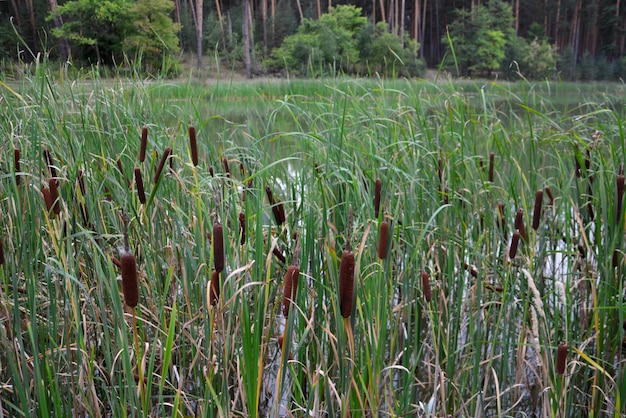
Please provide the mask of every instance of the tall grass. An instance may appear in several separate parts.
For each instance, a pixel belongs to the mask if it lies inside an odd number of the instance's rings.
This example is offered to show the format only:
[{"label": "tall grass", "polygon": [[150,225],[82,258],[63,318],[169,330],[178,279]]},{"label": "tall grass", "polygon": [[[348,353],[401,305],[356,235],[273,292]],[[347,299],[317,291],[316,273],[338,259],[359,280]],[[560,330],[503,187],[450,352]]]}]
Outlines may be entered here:
[{"label": "tall grass", "polygon": [[[583,87],[554,84],[461,83],[339,79],[251,84],[218,83],[214,85],[79,78],[53,73],[40,62],[26,78],[0,85],[0,156],[0,237],[5,261],[0,267],[0,407],[4,416],[372,416],[519,415],[558,416],[621,415],[626,384],[622,354],[624,241],[623,181],[618,179],[625,152],[623,85],[594,96]],[[127,251],[124,214],[128,215],[128,234],[137,268],[138,302],[135,310],[125,305],[119,256]],[[346,251],[355,265],[350,299],[340,293]],[[58,192],[58,213],[47,207],[42,194],[53,183]],[[155,179],[139,187],[123,173],[142,173]],[[579,89],[576,104],[559,102],[562,92]],[[530,225],[511,256],[511,236],[521,236],[520,225]],[[227,173],[223,162],[241,167]],[[189,126],[194,126],[195,141],[190,142]],[[285,277],[295,281],[285,290]]]}]

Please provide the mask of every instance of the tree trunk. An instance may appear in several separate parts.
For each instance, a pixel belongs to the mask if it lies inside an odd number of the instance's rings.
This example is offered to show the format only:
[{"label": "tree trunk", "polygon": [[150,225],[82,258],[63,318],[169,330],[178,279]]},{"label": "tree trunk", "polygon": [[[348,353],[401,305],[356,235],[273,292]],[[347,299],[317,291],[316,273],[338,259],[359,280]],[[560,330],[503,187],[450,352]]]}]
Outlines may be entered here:
[{"label": "tree trunk", "polygon": [[[178,27],[182,27],[180,12],[180,0],[174,0],[175,12],[175,22],[180,26]],[[182,31],[179,30],[178,34],[179,42],[179,47],[181,51],[184,49],[183,41],[182,36]]]},{"label": "tree trunk", "polygon": [[404,47],[404,35],[405,31],[404,26],[405,18],[406,0],[401,0],[400,22],[400,36],[401,38],[402,44]]},{"label": "tree trunk", "polygon": [[203,44],[203,0],[196,0],[196,27],[197,57],[197,68],[200,69],[202,68]]},{"label": "tree trunk", "polygon": [[33,0],[26,0],[26,4],[28,9],[30,22],[31,27],[30,27],[32,35],[32,42],[31,46],[33,54],[37,54],[38,50],[37,33],[35,15],[34,11]]},{"label": "tree trunk", "polygon": [[[68,60],[70,53],[70,48],[69,43],[66,38],[62,37],[57,40],[59,49],[59,53],[61,61],[65,62]],[[63,25],[63,21],[61,15],[55,15],[54,20],[55,27],[59,28]],[[57,10],[58,6],[57,0],[49,0],[50,10],[53,14]]]},{"label": "tree trunk", "polygon": [[381,19],[382,22],[387,22],[385,12],[385,7],[384,0],[380,0]]},{"label": "tree trunk", "polygon": [[421,22],[420,9],[420,1],[418,0],[414,0],[414,9],[413,24],[412,33],[411,35],[413,40],[414,40],[419,43],[421,41],[420,36],[420,30],[419,26]]},{"label": "tree trunk", "polygon": [[559,27],[561,8],[561,0],[557,0],[556,11],[555,21],[554,28],[554,38],[557,48],[557,50],[561,50],[563,46],[559,38]]},{"label": "tree trunk", "polygon": [[599,29],[598,23],[599,17],[599,8],[598,1],[594,0],[592,3],[592,16],[589,23],[591,26],[588,30],[587,36],[587,40],[585,49],[589,50],[591,54],[595,57],[597,53]]},{"label": "tree trunk", "polygon": [[263,42],[263,57],[267,57],[268,53],[268,41],[267,18],[267,9],[268,7],[267,0],[262,0],[261,2],[262,16],[262,20]]},{"label": "tree trunk", "polygon": [[515,31],[518,36],[519,34],[519,12],[520,0],[515,0],[514,8],[515,22]]},{"label": "tree trunk", "polygon": [[19,32],[22,33],[23,29],[21,23],[20,15],[19,10],[17,4],[15,0],[11,0],[11,5],[13,13],[13,17],[16,23]]},{"label": "tree trunk", "polygon": [[303,17],[303,12],[300,0],[296,0],[297,7],[299,15],[300,20],[300,24],[303,20],[304,16]]},{"label": "tree trunk", "polygon": [[246,73],[246,77],[250,80],[252,77],[252,66],[250,49],[250,22],[248,18],[250,6],[250,0],[243,0],[242,21],[242,35],[244,62]]},{"label": "tree trunk", "polygon": [[582,0],[577,0],[575,6],[574,13],[571,24],[571,31],[569,44],[573,47],[574,50],[575,64],[579,56],[580,36],[580,13],[582,6]]}]

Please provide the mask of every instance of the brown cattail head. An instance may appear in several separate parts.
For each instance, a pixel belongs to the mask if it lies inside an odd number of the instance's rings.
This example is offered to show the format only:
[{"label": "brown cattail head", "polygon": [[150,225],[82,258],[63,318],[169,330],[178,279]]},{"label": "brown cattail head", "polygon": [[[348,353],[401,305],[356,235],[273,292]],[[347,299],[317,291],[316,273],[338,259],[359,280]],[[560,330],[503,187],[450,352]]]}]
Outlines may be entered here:
[{"label": "brown cattail head", "polygon": [[568,345],[564,343],[559,343],[557,350],[556,373],[561,375],[565,373],[566,366],[568,353]]},{"label": "brown cattail head", "polygon": [[228,160],[226,157],[222,157],[222,163],[224,167],[225,173],[228,178],[232,177],[231,176],[230,168]]},{"label": "brown cattail head", "polygon": [[620,256],[620,252],[617,250],[619,249],[614,249],[613,253],[612,262],[612,266],[613,268],[617,268],[619,266]]},{"label": "brown cattail head", "polygon": [[544,189],[549,199],[549,203],[548,204],[549,206],[553,206],[554,204],[554,197],[550,187],[548,186],[547,185]]},{"label": "brown cattail head", "polygon": [[136,187],[139,200],[141,204],[146,204],[146,198],[143,181],[141,171],[139,167],[135,167],[134,171]]},{"label": "brown cattail head", "polygon": [[511,242],[509,253],[509,258],[512,259],[516,256],[518,248],[520,237],[520,231],[516,230],[513,235]]},{"label": "brown cattail head", "polygon": [[244,212],[240,212],[238,217],[239,223],[240,241],[240,245],[244,245],[246,240],[246,217]]},{"label": "brown cattail head", "polygon": [[0,238],[0,265],[3,265],[5,262],[5,258],[3,246],[2,240]]},{"label": "brown cattail head", "polygon": [[192,160],[193,165],[196,166],[198,165],[198,153],[196,137],[196,131],[194,126],[189,126],[188,131],[190,143],[190,148]]},{"label": "brown cattail head", "polygon": [[213,306],[217,305],[220,295],[220,288],[219,279],[220,273],[213,269],[211,276],[210,283],[210,304]]},{"label": "brown cattail head", "polygon": [[142,164],[145,160],[147,145],[148,129],[145,125],[142,129],[141,135],[140,150],[139,159]]},{"label": "brown cattail head", "polygon": [[352,312],[353,306],[354,279],[355,263],[355,255],[352,251],[344,250],[341,259],[339,269],[339,291],[341,315],[345,318],[349,318]]},{"label": "brown cattail head", "polygon": [[130,251],[124,250],[121,255],[120,261],[121,265],[122,287],[125,301],[128,306],[132,308],[136,307],[138,303],[138,292],[137,269],[136,260],[134,256]]},{"label": "brown cattail head", "polygon": [[14,167],[16,175],[15,178],[16,184],[19,185],[20,183],[20,175],[18,174],[21,170],[20,165],[20,151],[17,147],[14,150]]},{"label": "brown cattail head", "polygon": [[617,205],[616,218],[616,222],[619,222],[622,216],[623,202],[624,193],[625,187],[625,176],[622,174],[617,176],[616,184],[617,190]]},{"label": "brown cattail head", "polygon": [[542,209],[543,194],[543,190],[539,189],[536,193],[533,213],[532,228],[536,231],[539,227]]},{"label": "brown cattail head", "polygon": [[283,305],[283,316],[288,317],[290,305],[291,301],[295,301],[297,293],[298,280],[299,276],[299,268],[295,265],[290,265],[287,270],[284,276],[284,282]]},{"label": "brown cattail head", "polygon": [[52,209],[55,214],[58,215],[61,213],[60,198],[58,193],[57,182],[55,178],[50,178],[48,182],[50,194],[50,199],[52,203]]},{"label": "brown cattail head", "polygon": [[523,217],[523,211],[522,209],[518,209],[516,213],[515,221],[514,222],[514,227],[519,231],[520,237],[524,240],[522,241],[527,242],[527,238],[524,220]]},{"label": "brown cattail head", "polygon": [[52,212],[53,204],[54,202],[51,197],[50,190],[46,187],[45,186],[42,188],[42,192],[47,211],[50,214],[54,215],[54,212]]},{"label": "brown cattail head", "polygon": [[216,272],[223,272],[225,264],[224,243],[224,237],[222,225],[216,220],[213,225],[213,245],[214,265]]},{"label": "brown cattail head", "polygon": [[240,171],[240,175],[243,177],[245,177],[245,171],[246,173],[245,167],[243,162],[240,162],[239,167]]},{"label": "brown cattail head", "polygon": [[212,165],[209,168],[209,173],[211,177],[215,177],[214,168]]},{"label": "brown cattail head", "polygon": [[55,169],[54,164],[50,151],[46,148],[43,149],[43,150],[46,161],[52,178],[56,178],[57,177],[56,168]]},{"label": "brown cattail head", "polygon": [[388,251],[389,243],[389,225],[388,221],[382,221],[380,227],[378,243],[378,258],[382,260],[386,259]]},{"label": "brown cattail head", "polygon": [[503,234],[506,234],[505,205],[501,202],[497,204],[497,209],[498,215],[497,222]]},{"label": "brown cattail head", "polygon": [[267,197],[272,209],[273,214],[276,222],[279,226],[283,224],[286,220],[285,212],[284,210],[284,206],[280,200],[274,198],[271,188],[268,186],[265,187]]},{"label": "brown cattail head", "polygon": [[430,302],[432,295],[431,293],[430,278],[429,274],[426,272],[422,272],[421,276],[422,284],[422,288],[425,299],[427,303]]},{"label": "brown cattail head", "polygon": [[578,179],[579,178],[582,176],[582,169],[578,159],[575,152],[574,156],[575,166],[575,175]]},{"label": "brown cattail head", "polygon": [[286,263],[286,258],[285,256],[280,249],[276,246],[274,246],[272,251],[273,255],[280,261],[283,263]]},{"label": "brown cattail head", "polygon": [[375,216],[376,220],[379,216],[380,207],[381,199],[382,185],[381,181],[378,177],[375,181],[374,202]]},{"label": "brown cattail head", "polygon": [[493,183],[494,179],[494,164],[495,156],[493,152],[491,152],[489,156],[489,161],[488,176],[489,182]]},{"label": "brown cattail head", "polygon": [[154,177],[154,183],[157,183],[161,175],[161,174],[166,162],[170,155],[172,151],[172,147],[167,147],[164,152],[159,164],[155,172]]}]

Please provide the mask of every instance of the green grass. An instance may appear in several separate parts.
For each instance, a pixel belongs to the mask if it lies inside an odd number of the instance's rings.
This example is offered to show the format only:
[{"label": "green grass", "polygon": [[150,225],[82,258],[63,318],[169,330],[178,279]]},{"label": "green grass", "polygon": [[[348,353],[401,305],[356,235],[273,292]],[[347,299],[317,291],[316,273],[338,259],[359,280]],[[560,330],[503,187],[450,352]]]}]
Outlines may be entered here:
[{"label": "green grass", "polygon": [[[0,84],[0,233],[5,259],[0,272],[0,409],[7,416],[306,416],[525,416],[621,415],[626,389],[622,348],[623,336],[624,213],[617,213],[616,180],[625,152],[623,85],[334,79],[244,82],[112,80],[89,74],[77,78],[41,64],[25,77]],[[140,271],[140,296],[135,320],[121,293],[121,273],[114,263],[123,245],[123,212],[129,216],[129,241]],[[355,311],[345,322],[339,308],[339,260],[349,242],[356,255]],[[211,307],[208,287],[213,265],[211,231],[216,218],[224,226],[226,262],[219,303]],[[294,256],[296,232],[300,243],[300,276],[297,296],[287,320],[282,315],[283,275]],[[42,150],[50,149],[58,177],[61,211],[57,217],[48,212],[41,191],[51,175]],[[528,237],[513,260],[508,257],[516,209],[523,209]],[[551,207],[544,192],[540,227],[531,230],[535,191],[549,186],[556,199]],[[377,259],[378,226],[385,218],[390,222],[391,247],[386,260]],[[288,222],[278,226],[264,192],[267,185],[284,205]],[[186,130],[191,123],[198,132],[200,165],[193,167]],[[145,206],[139,203],[133,179],[133,168],[141,168],[148,198]],[[560,341],[570,346],[565,375],[556,374],[556,351]],[[174,148],[171,161],[155,184],[152,175],[166,146]],[[374,219],[373,192],[376,177],[383,181],[381,215]],[[141,127],[149,128],[147,161],[138,162]],[[431,277],[432,301],[425,300],[420,279],[425,270]],[[247,241],[240,245],[239,212],[245,212]],[[21,150],[20,173],[14,173],[13,148]],[[489,153],[495,155],[494,180],[488,178]],[[499,225],[498,203],[503,203],[505,225]],[[284,264],[271,253],[275,247],[287,257]],[[78,185],[79,170],[84,172],[85,194]],[[229,160],[231,175],[227,177],[221,158]],[[355,337],[352,353],[348,327]]]}]

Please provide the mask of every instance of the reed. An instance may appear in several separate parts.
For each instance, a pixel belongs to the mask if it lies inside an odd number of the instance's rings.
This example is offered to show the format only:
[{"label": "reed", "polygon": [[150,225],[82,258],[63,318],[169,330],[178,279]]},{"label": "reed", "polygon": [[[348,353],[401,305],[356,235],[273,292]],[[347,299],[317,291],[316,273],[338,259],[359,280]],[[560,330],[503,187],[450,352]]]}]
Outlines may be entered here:
[{"label": "reed", "polygon": [[223,228],[220,222],[216,220],[213,225],[213,231],[212,235],[213,243],[213,247],[214,267],[216,272],[220,273],[224,270],[225,264],[224,239],[224,233]]},{"label": "reed", "polygon": [[220,273],[214,269],[211,274],[210,283],[210,303],[213,307],[218,304],[220,296],[220,285],[219,281]]},{"label": "reed", "polygon": [[146,204],[146,198],[142,176],[140,167],[135,167],[134,170],[134,174],[136,187],[139,200],[141,204]]},{"label": "reed", "polygon": [[297,293],[298,282],[299,276],[300,271],[297,265],[291,264],[287,269],[284,275],[283,303],[283,316],[288,317],[291,302],[295,300]]},{"label": "reed", "polygon": [[387,258],[388,251],[389,245],[389,221],[383,221],[380,226],[378,244],[377,253],[379,259],[383,260]]},{"label": "reed", "polygon": [[196,137],[196,132],[195,127],[191,125],[188,129],[188,132],[190,147],[192,162],[194,166],[198,166],[199,162],[198,157],[198,153]]},{"label": "reed", "polygon": [[172,152],[172,148],[171,147],[167,147],[164,152],[157,168],[154,175],[154,180],[153,180],[155,184],[157,183],[161,175],[163,169],[167,160]]},{"label": "reed", "polygon": [[536,193],[533,213],[532,224],[532,229],[536,231],[539,227],[542,209],[543,194],[543,190],[539,189]]},{"label": "reed", "polygon": [[375,181],[374,198],[374,202],[375,218],[378,219],[379,215],[381,201],[382,183],[379,177]]},{"label": "reed", "polygon": [[147,126],[143,126],[141,133],[140,146],[139,159],[140,163],[144,163],[146,155],[147,147],[148,130]]}]

